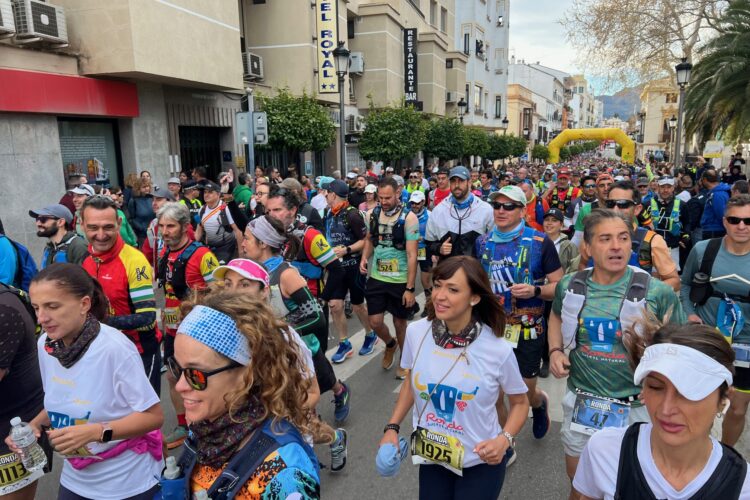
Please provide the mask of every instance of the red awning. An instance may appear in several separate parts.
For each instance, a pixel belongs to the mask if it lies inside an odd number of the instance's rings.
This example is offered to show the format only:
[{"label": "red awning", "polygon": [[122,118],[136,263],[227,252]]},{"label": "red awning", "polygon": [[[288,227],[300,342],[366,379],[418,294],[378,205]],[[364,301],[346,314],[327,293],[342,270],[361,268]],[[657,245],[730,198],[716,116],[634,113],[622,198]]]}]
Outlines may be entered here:
[{"label": "red awning", "polygon": [[138,97],[136,85],[132,83],[97,79],[85,77],[4,68],[0,68],[0,112],[19,112],[110,117],[139,117]]}]

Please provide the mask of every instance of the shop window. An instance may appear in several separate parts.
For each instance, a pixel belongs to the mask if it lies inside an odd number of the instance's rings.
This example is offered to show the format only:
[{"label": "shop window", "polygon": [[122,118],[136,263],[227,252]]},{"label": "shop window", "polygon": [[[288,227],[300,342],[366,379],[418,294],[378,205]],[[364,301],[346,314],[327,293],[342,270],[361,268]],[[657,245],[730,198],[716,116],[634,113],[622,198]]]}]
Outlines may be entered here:
[{"label": "shop window", "polygon": [[96,184],[107,187],[122,183],[121,163],[117,127],[116,122],[110,120],[70,119],[59,119],[58,124],[63,170],[65,178],[72,174],[86,175],[90,184]]}]

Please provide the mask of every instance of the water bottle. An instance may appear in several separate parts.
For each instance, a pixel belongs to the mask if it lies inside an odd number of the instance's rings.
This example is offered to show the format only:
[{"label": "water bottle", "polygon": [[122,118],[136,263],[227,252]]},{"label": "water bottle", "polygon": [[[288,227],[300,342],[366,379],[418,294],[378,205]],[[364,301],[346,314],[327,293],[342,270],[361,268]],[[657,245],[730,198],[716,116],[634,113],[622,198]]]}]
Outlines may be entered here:
[{"label": "water bottle", "polygon": [[14,417],[10,422],[12,426],[10,435],[12,440],[20,450],[21,457],[24,468],[29,472],[33,472],[41,469],[47,465],[47,459],[45,453],[37,441],[32,428],[26,423],[22,422],[20,417]]},{"label": "water bottle", "polygon": [[170,456],[166,458],[166,468],[163,474],[163,477],[168,480],[172,480],[180,478],[181,471],[180,467],[177,466],[175,457]]},{"label": "water bottle", "polygon": [[210,500],[207,491],[204,489],[199,489],[194,492],[193,496],[193,500]]}]

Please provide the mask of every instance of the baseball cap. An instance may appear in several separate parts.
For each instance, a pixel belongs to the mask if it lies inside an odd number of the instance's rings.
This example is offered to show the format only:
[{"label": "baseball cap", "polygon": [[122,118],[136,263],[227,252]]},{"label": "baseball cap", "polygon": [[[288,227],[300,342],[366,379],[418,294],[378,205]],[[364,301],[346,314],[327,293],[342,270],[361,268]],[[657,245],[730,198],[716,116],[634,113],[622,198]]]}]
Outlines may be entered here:
[{"label": "baseball cap", "polygon": [[405,185],[405,181],[404,181],[403,177],[402,177],[398,175],[393,175],[392,178],[396,181],[398,185],[402,186]]},{"label": "baseball cap", "polygon": [[212,276],[215,280],[223,280],[226,272],[230,270],[239,274],[244,278],[251,280],[260,282],[265,287],[269,287],[269,274],[261,265],[250,259],[233,259],[226,264],[218,267],[213,271]]},{"label": "baseball cap", "polygon": [[349,187],[344,181],[336,179],[329,184],[327,189],[335,194],[340,197],[345,198],[349,195]]},{"label": "baseball cap", "polygon": [[394,168],[390,166],[388,167],[386,167],[385,171],[388,172],[393,172],[394,170]]},{"label": "baseball cap", "polygon": [[369,184],[364,188],[364,192],[367,193],[376,193],[377,191],[377,186],[374,184]]},{"label": "baseball cap", "polygon": [[733,377],[730,371],[717,361],[704,353],[687,346],[669,343],[663,343],[647,346],[634,374],[634,383],[639,386],[647,375],[652,372],[659,373],[669,379],[682,396],[692,401],[698,401],[704,399],[725,382],[731,387],[733,381]]},{"label": "baseball cap", "polygon": [[151,196],[155,198],[163,198],[169,201],[175,201],[173,194],[168,190],[162,187],[156,186],[152,191]]},{"label": "baseball cap", "polygon": [[179,178],[177,177],[171,177],[170,179],[169,177],[167,184],[181,184],[181,182]]},{"label": "baseball cap", "polygon": [[570,170],[566,168],[563,168],[558,171],[558,178],[563,177],[570,178]]},{"label": "baseball cap", "polygon": [[207,180],[203,182],[201,186],[204,191],[211,191],[220,192],[222,187],[218,184],[212,181]]},{"label": "baseball cap", "polygon": [[507,185],[494,192],[489,195],[489,201],[494,201],[501,195],[506,197],[516,202],[521,204],[525,207],[527,202],[525,193],[523,191],[520,187],[513,185]]},{"label": "baseball cap", "polygon": [[346,178],[349,179],[355,179],[357,176],[358,175],[354,172],[350,172],[346,174]]},{"label": "baseball cap", "polygon": [[318,181],[318,186],[322,189],[328,189],[329,184],[335,180],[333,177],[325,176],[321,176]]},{"label": "baseball cap", "polygon": [[639,177],[636,182],[636,186],[648,186],[649,184],[649,179],[645,177]]},{"label": "baseball cap", "polygon": [[594,181],[598,184],[600,181],[605,180],[613,181],[614,180],[612,176],[608,173],[601,173],[596,177],[596,181]]},{"label": "baseball cap", "polygon": [[560,222],[564,222],[564,214],[559,209],[555,208],[551,208],[544,214],[544,218],[550,216],[554,217],[560,221]]},{"label": "baseball cap", "polygon": [[425,194],[421,191],[417,190],[412,192],[409,198],[409,202],[418,203],[425,201]]},{"label": "baseball cap", "polygon": [[53,204],[37,210],[29,210],[29,214],[32,218],[36,218],[40,216],[49,216],[54,217],[60,219],[64,219],[66,223],[70,224],[73,218],[73,216],[69,209],[63,205],[59,204]]},{"label": "baseball cap", "polygon": [[184,185],[183,187],[183,191],[185,191],[193,189],[199,189],[200,186],[199,186],[197,182],[192,180],[188,180]]},{"label": "baseball cap", "polygon": [[95,194],[94,188],[90,185],[86,184],[82,184],[69,191],[74,194],[90,196],[94,196]]},{"label": "baseball cap", "polygon": [[457,177],[464,180],[467,180],[471,177],[469,171],[466,167],[458,165],[460,166],[453,167],[450,171],[449,175],[449,179],[452,178]]},{"label": "baseball cap", "polygon": [[657,181],[659,186],[666,185],[672,185],[672,187],[675,183],[674,178],[670,176],[661,176]]}]

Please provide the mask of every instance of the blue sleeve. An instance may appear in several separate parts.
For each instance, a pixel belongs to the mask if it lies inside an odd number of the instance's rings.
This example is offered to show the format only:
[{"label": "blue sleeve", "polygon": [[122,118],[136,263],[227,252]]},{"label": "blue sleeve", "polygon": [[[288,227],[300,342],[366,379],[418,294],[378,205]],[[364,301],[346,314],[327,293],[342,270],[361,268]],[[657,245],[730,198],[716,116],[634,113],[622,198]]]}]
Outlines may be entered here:
[{"label": "blue sleeve", "polygon": [[0,283],[9,285],[13,285],[17,268],[17,258],[15,250],[12,244],[8,238],[4,236],[0,236]]},{"label": "blue sleeve", "polygon": [[724,215],[726,206],[729,196],[726,192],[722,191],[723,192],[715,192],[713,196],[712,205],[712,209],[714,212],[716,219],[720,221],[719,224],[721,224],[721,220]]}]

